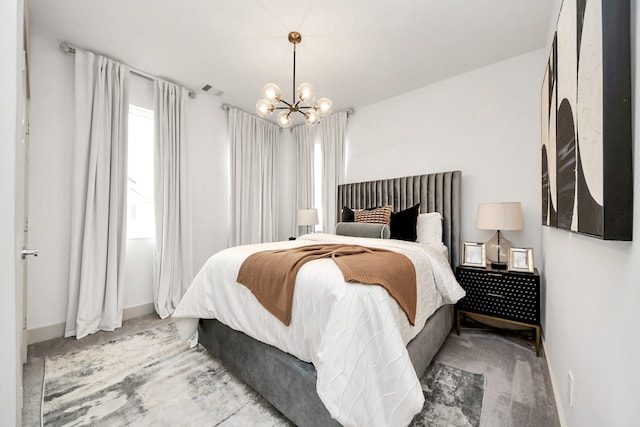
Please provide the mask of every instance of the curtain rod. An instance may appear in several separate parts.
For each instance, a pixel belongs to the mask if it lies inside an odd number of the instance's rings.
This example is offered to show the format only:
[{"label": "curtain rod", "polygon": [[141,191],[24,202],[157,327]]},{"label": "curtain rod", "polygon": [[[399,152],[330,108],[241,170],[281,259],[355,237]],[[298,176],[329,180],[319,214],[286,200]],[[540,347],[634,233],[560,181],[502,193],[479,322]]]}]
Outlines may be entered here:
[{"label": "curtain rod", "polygon": [[[170,82],[184,88],[184,86],[167,79],[158,77],[144,71],[127,66],[131,72],[139,76],[150,80],[154,80],[158,79]],[[77,47],[73,46],[66,42],[62,42],[59,46],[64,52],[69,53],[75,54],[78,49]],[[189,98],[196,99],[196,93],[192,90],[187,88]]]},{"label": "curtain rod", "polygon": [[[347,112],[347,116],[353,115],[355,114],[355,110],[351,107],[344,110],[340,110],[343,111]],[[228,111],[232,106],[228,104],[224,103],[222,104],[221,105],[221,109]],[[289,129],[289,130],[292,134],[294,126]],[[284,129],[280,128],[280,132],[281,131]],[[235,108],[237,107],[232,107]]]},{"label": "curtain rod", "polygon": [[[259,117],[254,114],[249,113],[239,108],[231,106],[231,105],[224,103],[222,104],[221,105],[221,109],[227,111],[228,111],[232,108],[234,108],[246,114],[252,115],[259,119],[260,120],[270,124],[276,126],[276,124],[263,118]],[[283,130],[282,128],[278,126],[278,130],[281,134]]]},{"label": "curtain rod", "polygon": [[[346,112],[347,116],[353,115],[355,114],[355,110],[351,107],[344,110],[341,110],[334,113],[332,114],[335,114],[343,111]],[[293,133],[293,129],[298,126],[306,126],[306,124],[302,123],[294,126],[293,126],[289,129],[290,133]]]},{"label": "curtain rod", "polygon": [[[351,107],[344,110],[340,110],[343,111],[344,111],[348,114],[346,115],[353,115],[355,114],[355,110]],[[221,104],[221,109],[225,110],[229,110],[232,106],[228,104],[224,103],[225,104]],[[234,108],[236,108],[236,107],[232,107]]]}]

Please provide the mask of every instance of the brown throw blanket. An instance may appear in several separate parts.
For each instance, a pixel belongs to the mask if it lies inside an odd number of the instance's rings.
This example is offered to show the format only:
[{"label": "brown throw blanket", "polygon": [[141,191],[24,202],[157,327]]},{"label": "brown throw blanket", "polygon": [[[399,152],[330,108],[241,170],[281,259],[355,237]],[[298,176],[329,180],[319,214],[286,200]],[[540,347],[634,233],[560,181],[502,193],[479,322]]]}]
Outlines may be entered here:
[{"label": "brown throw blanket", "polygon": [[294,288],[297,273],[306,262],[322,258],[331,257],[342,271],[345,281],[379,285],[384,287],[405,312],[412,326],[415,322],[417,293],[415,269],[412,262],[404,255],[383,249],[365,247],[356,245],[336,244],[315,244],[298,248],[257,252],[249,256],[243,263],[239,271],[237,281],[250,289],[262,305],[286,325],[290,324]]}]

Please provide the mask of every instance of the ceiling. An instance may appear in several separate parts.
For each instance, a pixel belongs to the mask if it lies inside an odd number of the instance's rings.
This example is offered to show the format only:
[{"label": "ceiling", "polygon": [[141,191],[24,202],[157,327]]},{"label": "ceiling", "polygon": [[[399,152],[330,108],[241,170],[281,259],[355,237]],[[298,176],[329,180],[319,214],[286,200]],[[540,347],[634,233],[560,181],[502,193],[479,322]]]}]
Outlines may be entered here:
[{"label": "ceiling", "polygon": [[107,55],[131,66],[176,82],[197,91],[198,96],[214,96],[198,90],[205,82],[225,91],[220,101],[253,113],[265,83],[274,82],[280,86],[286,101],[292,98],[292,46],[287,39],[288,32],[295,30],[302,34],[302,43],[296,48],[297,84],[306,81],[313,83],[318,97],[328,97],[334,102],[334,111],[368,105],[440,80],[545,46],[547,34],[556,0],[366,0],[225,0],[29,0],[30,27],[32,35],[51,38]]}]

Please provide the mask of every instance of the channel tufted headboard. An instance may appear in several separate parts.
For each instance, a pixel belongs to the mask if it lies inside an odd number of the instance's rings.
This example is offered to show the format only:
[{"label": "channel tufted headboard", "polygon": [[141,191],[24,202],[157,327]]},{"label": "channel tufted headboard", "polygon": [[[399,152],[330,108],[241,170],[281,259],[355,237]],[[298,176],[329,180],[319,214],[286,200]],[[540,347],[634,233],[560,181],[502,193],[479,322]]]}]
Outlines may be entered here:
[{"label": "channel tufted headboard", "polygon": [[339,185],[337,205],[338,209],[338,219],[341,215],[341,210],[344,206],[360,209],[379,206],[392,205],[394,212],[406,209],[420,202],[420,213],[438,211],[443,217],[443,242],[448,248],[449,260],[453,268],[459,264],[460,257],[461,197],[460,191],[461,185],[461,171],[450,171],[437,173]]}]

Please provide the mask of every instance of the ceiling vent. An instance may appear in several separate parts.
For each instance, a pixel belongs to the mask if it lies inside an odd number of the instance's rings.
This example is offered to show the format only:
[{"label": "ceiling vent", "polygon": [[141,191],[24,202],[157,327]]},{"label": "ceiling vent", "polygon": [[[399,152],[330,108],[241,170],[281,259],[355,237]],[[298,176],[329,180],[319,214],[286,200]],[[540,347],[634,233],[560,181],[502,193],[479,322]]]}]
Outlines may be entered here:
[{"label": "ceiling vent", "polygon": [[225,91],[209,84],[205,84],[199,89],[204,92],[210,93],[216,96],[220,96],[226,93]]}]

